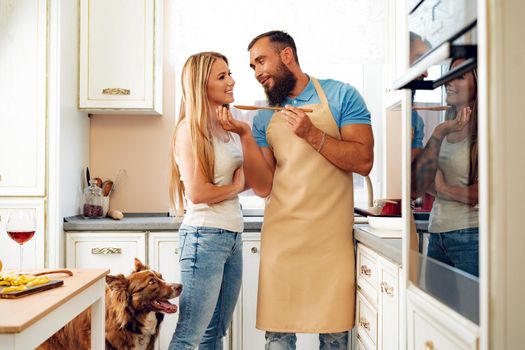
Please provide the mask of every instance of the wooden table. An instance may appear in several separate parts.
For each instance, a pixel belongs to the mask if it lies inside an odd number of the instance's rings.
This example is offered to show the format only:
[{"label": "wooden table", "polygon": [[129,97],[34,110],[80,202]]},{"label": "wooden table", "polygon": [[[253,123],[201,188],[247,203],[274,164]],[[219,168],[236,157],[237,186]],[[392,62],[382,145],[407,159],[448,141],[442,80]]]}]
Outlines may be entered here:
[{"label": "wooden table", "polygon": [[91,338],[92,349],[105,350],[105,277],[110,271],[106,269],[71,269],[73,276],[62,275],[51,275],[49,279],[61,279],[65,282],[63,286],[17,299],[0,299],[0,346],[1,350],[28,349],[33,349],[42,343],[67,323],[90,306],[92,311],[91,316],[91,323],[92,327]]}]

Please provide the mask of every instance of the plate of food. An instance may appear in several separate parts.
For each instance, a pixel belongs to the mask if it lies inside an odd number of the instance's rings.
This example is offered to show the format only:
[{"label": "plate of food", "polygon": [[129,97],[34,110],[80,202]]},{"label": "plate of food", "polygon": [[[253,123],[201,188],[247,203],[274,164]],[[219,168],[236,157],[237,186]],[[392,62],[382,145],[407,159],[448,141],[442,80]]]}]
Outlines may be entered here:
[{"label": "plate of food", "polygon": [[0,298],[7,299],[13,299],[29,295],[54,288],[63,285],[63,280],[52,280],[47,276],[43,275],[39,276],[36,274],[17,274],[10,272],[5,273],[0,273]]}]

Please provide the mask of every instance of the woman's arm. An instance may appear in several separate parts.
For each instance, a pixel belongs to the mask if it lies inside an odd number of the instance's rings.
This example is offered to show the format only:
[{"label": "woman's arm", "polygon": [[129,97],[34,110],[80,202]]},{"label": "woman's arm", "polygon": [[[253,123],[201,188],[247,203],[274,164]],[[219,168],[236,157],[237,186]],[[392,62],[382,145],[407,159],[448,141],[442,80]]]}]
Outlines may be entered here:
[{"label": "woman's arm", "polygon": [[243,191],[245,184],[242,167],[236,170],[233,176],[232,184],[219,186],[214,184],[205,178],[204,174],[198,165],[193,153],[192,146],[187,124],[183,123],[179,127],[177,131],[177,136],[175,152],[176,152],[182,181],[185,186],[186,195],[192,203],[197,204],[203,203],[212,204],[221,202],[235,197],[239,192]]},{"label": "woman's arm", "polygon": [[443,139],[450,133],[462,130],[470,122],[471,109],[468,107],[459,111],[455,119],[446,121],[436,126],[430,138],[421,153],[413,160],[411,167],[411,197],[414,199],[422,196],[429,188],[435,179],[438,166],[439,153]]},{"label": "woman's arm", "polygon": [[438,196],[442,198],[450,200],[454,200],[460,202],[473,205],[478,203],[478,183],[475,183],[469,186],[461,187],[463,186],[456,186],[448,185],[445,180],[444,176],[441,170],[438,170],[436,174],[435,185],[436,191]]},{"label": "woman's arm", "polygon": [[275,169],[275,160],[272,151],[266,147],[259,147],[251,134],[251,130],[248,124],[234,119],[229,110],[224,107],[219,107],[217,111],[217,116],[221,125],[225,130],[239,134],[243,150],[244,161],[243,166],[247,184],[251,187],[258,196],[265,197],[269,195],[272,188],[273,176]]}]

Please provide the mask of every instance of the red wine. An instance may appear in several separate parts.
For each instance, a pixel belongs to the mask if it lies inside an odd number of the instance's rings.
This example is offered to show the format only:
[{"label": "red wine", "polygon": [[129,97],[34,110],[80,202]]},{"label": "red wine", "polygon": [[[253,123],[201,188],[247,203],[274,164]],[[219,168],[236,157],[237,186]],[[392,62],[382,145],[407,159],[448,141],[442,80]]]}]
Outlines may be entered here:
[{"label": "red wine", "polygon": [[22,244],[26,242],[31,239],[34,235],[36,231],[7,231],[8,235],[15,241],[20,244]]}]

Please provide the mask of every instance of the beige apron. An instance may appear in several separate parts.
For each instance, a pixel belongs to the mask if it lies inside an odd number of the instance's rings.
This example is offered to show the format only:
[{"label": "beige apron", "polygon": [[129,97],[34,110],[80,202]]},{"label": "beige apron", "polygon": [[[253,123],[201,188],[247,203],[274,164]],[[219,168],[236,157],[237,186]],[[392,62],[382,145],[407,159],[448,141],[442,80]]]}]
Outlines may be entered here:
[{"label": "beige apron", "polygon": [[[355,269],[353,235],[353,187],[352,174],[344,172],[332,164],[305,141],[294,134],[287,124],[282,112],[275,112],[267,128],[267,138],[277,161],[271,195],[267,201],[261,239],[261,249],[256,328],[276,332],[321,333],[334,333],[351,329],[354,324],[355,290]],[[315,126],[334,138],[341,139],[340,133],[332,115],[324,92],[316,79],[311,78],[322,104],[300,106],[314,109],[309,115]]]}]

